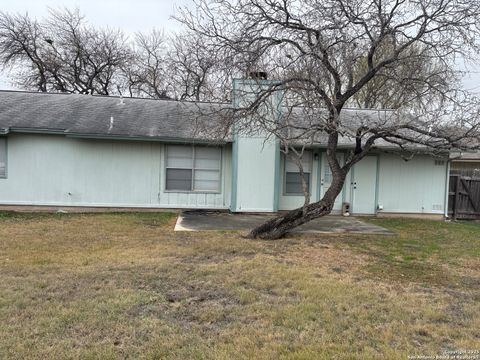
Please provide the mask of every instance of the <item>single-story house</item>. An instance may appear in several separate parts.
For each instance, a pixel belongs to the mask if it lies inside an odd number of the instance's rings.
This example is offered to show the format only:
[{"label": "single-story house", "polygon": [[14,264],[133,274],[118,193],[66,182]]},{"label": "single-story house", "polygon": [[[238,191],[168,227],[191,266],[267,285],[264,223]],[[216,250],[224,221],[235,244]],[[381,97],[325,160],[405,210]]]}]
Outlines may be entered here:
[{"label": "single-story house", "polygon": [[[274,212],[299,207],[304,202],[297,167],[281,154],[278,141],[258,135],[243,135],[232,132],[220,139],[210,136],[208,129],[222,126],[214,114],[197,126],[194,114],[206,109],[219,112],[233,104],[191,102],[67,94],[0,91],[0,206],[96,207],[222,209],[234,212]],[[354,167],[334,207],[334,212],[340,212],[344,203],[349,203],[352,214],[424,214],[443,217],[447,212],[449,160],[436,158],[429,155],[417,155],[407,161],[393,152],[379,147]],[[320,199],[330,184],[331,174],[325,158],[325,145],[318,142],[304,153],[303,164],[313,201]],[[376,110],[345,109],[345,116],[379,116]],[[353,149],[354,144],[346,142],[340,145],[340,162]],[[235,105],[235,90],[258,80],[235,80],[233,97]]]}]

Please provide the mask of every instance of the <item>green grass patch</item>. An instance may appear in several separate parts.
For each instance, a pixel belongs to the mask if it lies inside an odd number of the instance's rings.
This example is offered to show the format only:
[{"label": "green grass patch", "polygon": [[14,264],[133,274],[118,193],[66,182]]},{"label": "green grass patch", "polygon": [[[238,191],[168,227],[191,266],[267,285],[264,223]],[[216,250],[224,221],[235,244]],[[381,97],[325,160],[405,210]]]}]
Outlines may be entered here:
[{"label": "green grass patch", "polygon": [[371,237],[363,236],[347,239],[346,243],[351,248],[370,256],[371,260],[367,266],[368,271],[374,275],[393,280],[422,283],[430,285],[442,285],[455,284],[462,281],[461,275],[454,271],[450,272],[445,271],[445,266],[458,267],[470,259],[478,259],[480,255],[480,224],[463,222],[459,223],[426,220],[393,218],[392,219],[370,218],[369,222],[389,229],[395,232],[396,236],[377,236]]},{"label": "green grass patch", "polygon": [[448,349],[475,349],[479,340],[480,285],[478,248],[480,228],[473,224],[447,224],[425,221],[385,219],[368,220],[397,232],[395,236],[338,235],[305,236],[295,235],[279,241],[255,241],[242,239],[236,232],[173,232],[175,213],[108,213],[104,214],[10,214],[0,217],[0,358],[65,359],[404,359],[409,355],[437,355]]}]

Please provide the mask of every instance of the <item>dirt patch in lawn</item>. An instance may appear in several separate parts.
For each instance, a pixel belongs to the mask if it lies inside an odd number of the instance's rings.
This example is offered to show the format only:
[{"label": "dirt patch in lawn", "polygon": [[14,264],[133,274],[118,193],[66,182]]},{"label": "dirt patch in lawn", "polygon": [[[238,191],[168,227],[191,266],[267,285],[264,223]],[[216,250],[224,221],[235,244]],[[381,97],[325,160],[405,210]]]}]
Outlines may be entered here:
[{"label": "dirt patch in lawn", "polygon": [[116,213],[64,215],[32,214],[0,216],[0,358],[185,359],[299,359],[333,358],[338,359],[404,359],[409,355],[436,355],[445,350],[474,349],[480,341],[479,304],[479,228],[468,224],[439,224],[435,222],[409,220],[371,220],[396,232],[396,236],[334,235],[293,235],[279,241],[255,241],[243,239],[235,232],[174,233],[175,215],[165,213],[154,214]]}]

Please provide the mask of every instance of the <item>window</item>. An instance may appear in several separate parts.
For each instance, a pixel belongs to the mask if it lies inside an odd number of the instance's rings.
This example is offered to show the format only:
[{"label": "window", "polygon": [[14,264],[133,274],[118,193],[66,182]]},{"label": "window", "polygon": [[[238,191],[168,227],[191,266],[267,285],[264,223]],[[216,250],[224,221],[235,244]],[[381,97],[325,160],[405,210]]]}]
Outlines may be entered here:
[{"label": "window", "polygon": [[324,162],[324,183],[329,184],[332,182],[332,178],[333,178],[332,172],[329,164],[326,158]]},{"label": "window", "polygon": [[[300,175],[299,167],[291,157],[287,155],[285,159],[285,194],[296,194],[303,195],[302,179]],[[305,180],[307,184],[308,189],[310,189],[310,181],[312,162],[312,153],[309,151],[305,151],[302,156],[302,165],[304,173]]]},{"label": "window", "polygon": [[219,192],[220,188],[221,149],[217,147],[208,147],[186,146],[171,145],[167,146],[166,167],[166,191],[196,191]]},{"label": "window", "polygon": [[7,172],[7,149],[6,138],[4,138],[0,137],[0,178],[6,178]]}]

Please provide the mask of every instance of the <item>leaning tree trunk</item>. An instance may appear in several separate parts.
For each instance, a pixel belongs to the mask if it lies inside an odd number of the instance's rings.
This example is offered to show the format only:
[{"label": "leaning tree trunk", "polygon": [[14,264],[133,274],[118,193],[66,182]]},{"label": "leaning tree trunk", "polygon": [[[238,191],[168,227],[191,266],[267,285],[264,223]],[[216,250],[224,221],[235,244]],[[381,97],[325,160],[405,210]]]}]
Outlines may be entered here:
[{"label": "leaning tree trunk", "polygon": [[317,202],[290,211],[266,222],[250,231],[250,233],[245,237],[252,239],[264,239],[273,240],[281,238],[290,230],[308,222],[311,220],[330,214],[332,210],[335,200],[342,190],[345,181],[346,175],[344,172],[333,174],[332,184],[326,192],[323,198]]}]

